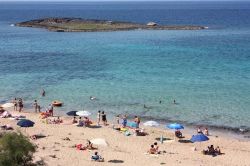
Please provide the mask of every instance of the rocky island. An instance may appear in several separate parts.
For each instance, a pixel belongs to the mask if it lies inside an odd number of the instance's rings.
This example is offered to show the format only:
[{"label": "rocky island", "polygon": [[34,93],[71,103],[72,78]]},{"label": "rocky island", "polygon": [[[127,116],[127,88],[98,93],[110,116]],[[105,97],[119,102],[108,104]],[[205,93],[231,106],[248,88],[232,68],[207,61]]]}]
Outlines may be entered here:
[{"label": "rocky island", "polygon": [[32,20],[24,22],[16,23],[15,26],[25,27],[44,28],[50,31],[59,32],[88,32],[109,31],[118,31],[135,30],[139,29],[146,30],[198,30],[205,29],[205,27],[201,26],[197,26],[185,25],[181,26],[177,25],[178,26],[168,25],[159,25],[156,23],[152,22],[146,23],[148,24],[143,24],[128,22],[115,21],[103,20],[85,19],[79,18],[43,18],[45,19],[40,19]]}]

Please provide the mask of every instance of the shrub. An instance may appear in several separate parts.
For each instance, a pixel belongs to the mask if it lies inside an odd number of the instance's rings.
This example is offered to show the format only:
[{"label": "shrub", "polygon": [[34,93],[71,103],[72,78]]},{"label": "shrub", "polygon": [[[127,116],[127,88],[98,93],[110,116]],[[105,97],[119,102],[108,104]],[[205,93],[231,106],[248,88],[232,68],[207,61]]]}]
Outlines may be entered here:
[{"label": "shrub", "polygon": [[35,152],[35,146],[29,141],[27,137],[20,133],[4,133],[0,138],[0,166],[29,166],[34,165],[32,162],[33,153]]}]

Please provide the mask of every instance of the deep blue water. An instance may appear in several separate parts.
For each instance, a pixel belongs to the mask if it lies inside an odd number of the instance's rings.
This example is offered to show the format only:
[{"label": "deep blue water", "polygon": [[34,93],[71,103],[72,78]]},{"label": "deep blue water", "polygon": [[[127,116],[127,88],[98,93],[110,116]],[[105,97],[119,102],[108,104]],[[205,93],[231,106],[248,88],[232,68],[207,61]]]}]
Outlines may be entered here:
[{"label": "deep blue water", "polygon": [[[42,106],[46,106],[54,99],[62,100],[65,104],[63,108],[58,110],[66,112],[72,109],[87,109],[94,113],[99,109],[103,109],[110,114],[126,113],[149,117],[190,123],[230,127],[250,126],[250,18],[250,2],[114,2],[73,2],[69,3],[63,2],[18,2],[0,2],[0,100],[3,102],[14,97],[23,97],[27,107],[31,105],[33,99],[38,99]],[[198,25],[209,26],[208,30],[194,31],[139,31],[74,33],[61,33],[51,32],[41,29],[23,28],[9,26],[14,23],[44,17],[77,17],[99,19],[129,21],[145,23],[154,21],[160,24],[183,25]],[[44,99],[38,95],[42,87],[46,90],[47,95]],[[100,100],[94,101],[88,100],[91,95],[95,96]],[[176,105],[172,104],[174,98],[179,103]],[[144,104],[152,109],[143,109]],[[163,104],[158,104],[161,99]]]}]

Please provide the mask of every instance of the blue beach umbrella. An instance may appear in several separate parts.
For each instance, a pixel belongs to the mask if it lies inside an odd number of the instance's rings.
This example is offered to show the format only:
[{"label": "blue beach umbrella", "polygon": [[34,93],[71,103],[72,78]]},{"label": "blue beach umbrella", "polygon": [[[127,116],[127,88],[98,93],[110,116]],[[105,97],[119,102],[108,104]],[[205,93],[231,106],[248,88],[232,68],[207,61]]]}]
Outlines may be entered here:
[{"label": "blue beach umbrella", "polygon": [[70,111],[66,113],[68,116],[79,116],[75,113],[78,111]]},{"label": "blue beach umbrella", "polygon": [[209,140],[209,138],[203,134],[196,134],[198,135],[193,135],[190,141],[194,143],[195,142],[201,142]]},{"label": "blue beach umbrella", "polygon": [[23,127],[33,127],[33,126],[35,123],[31,121],[26,119],[24,119],[20,120],[17,124],[18,126]]},{"label": "blue beach umbrella", "polygon": [[176,129],[174,130],[184,129],[184,127],[180,124],[175,123],[165,126],[170,129]]}]

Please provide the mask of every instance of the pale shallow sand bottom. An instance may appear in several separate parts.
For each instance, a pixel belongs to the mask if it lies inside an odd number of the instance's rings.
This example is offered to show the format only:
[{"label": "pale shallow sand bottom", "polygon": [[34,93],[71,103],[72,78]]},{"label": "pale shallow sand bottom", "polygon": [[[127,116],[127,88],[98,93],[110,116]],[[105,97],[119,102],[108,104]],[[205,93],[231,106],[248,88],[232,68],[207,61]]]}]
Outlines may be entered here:
[{"label": "pale shallow sand bottom", "polygon": [[[136,166],[173,165],[190,165],[194,166],[199,165],[210,165],[241,166],[250,166],[250,141],[241,141],[236,139],[218,136],[220,137],[211,136],[209,141],[201,143],[181,143],[176,140],[174,141],[170,141],[160,144],[160,150],[164,150],[167,152],[157,156],[145,155],[151,144],[156,141],[154,139],[162,135],[167,138],[173,138],[173,132],[155,128],[146,127],[146,131],[150,135],[142,137],[130,136],[125,136],[121,133],[112,129],[111,125],[99,128],[80,128],[73,125],[66,125],[46,124],[39,118],[39,114],[31,113],[23,113],[11,112],[15,115],[25,115],[27,119],[34,121],[36,123],[34,127],[28,128],[26,129],[16,126],[17,121],[6,119],[0,119],[0,125],[6,124],[10,124],[17,130],[19,130],[28,136],[41,133],[46,135],[47,137],[32,141],[32,142],[38,146],[37,151],[34,155],[34,160],[39,160],[43,159],[48,166],[66,166],[71,165],[75,166],[98,165],[121,165]],[[85,144],[87,139],[92,139],[94,138],[104,138],[110,144],[106,147],[98,146],[98,152],[105,158],[105,162],[101,163],[94,162],[90,160],[91,155],[93,155],[94,151],[80,151],[71,147],[80,143]],[[219,145],[224,155],[217,156],[215,157],[203,155],[200,151],[211,144],[215,146]],[[123,163],[115,163],[107,162],[110,160],[119,160]],[[184,132],[185,139],[190,139],[192,136]],[[62,139],[66,137],[70,137],[70,142]],[[68,117],[63,119],[65,122],[69,121]],[[194,145],[197,149],[197,151],[193,151]],[[49,156],[54,154],[56,158]]]}]

